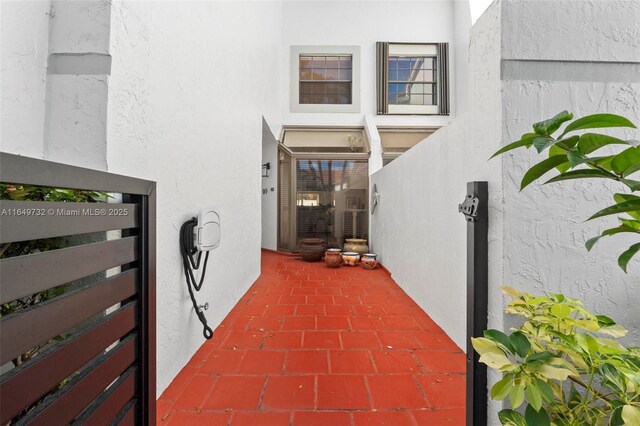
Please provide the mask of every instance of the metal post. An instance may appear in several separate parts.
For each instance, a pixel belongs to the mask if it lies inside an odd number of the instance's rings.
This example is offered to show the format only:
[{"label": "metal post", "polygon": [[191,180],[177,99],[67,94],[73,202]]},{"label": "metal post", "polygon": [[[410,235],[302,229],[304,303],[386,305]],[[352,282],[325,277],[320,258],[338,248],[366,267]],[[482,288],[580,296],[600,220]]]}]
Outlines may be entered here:
[{"label": "metal post", "polygon": [[466,426],[474,426],[486,424],[487,414],[487,370],[485,365],[479,363],[479,357],[472,347],[471,338],[482,336],[484,331],[487,327],[488,296],[487,292],[488,284],[488,186],[486,181],[467,182],[467,194],[463,203],[459,205],[459,211],[464,214],[467,221],[467,360],[466,383]]}]

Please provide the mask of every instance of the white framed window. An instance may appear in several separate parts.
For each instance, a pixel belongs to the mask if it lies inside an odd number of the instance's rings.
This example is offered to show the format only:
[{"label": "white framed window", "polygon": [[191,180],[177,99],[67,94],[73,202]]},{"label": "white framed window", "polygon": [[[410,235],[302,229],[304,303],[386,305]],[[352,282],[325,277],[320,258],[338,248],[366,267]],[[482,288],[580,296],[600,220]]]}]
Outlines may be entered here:
[{"label": "white framed window", "polygon": [[290,103],[292,112],[325,112],[329,113],[342,112],[360,112],[360,46],[291,46],[290,83]]},{"label": "white framed window", "polygon": [[386,43],[378,42],[377,47],[377,106],[378,114],[440,114],[445,115],[449,113],[448,66],[448,43],[426,44]]}]

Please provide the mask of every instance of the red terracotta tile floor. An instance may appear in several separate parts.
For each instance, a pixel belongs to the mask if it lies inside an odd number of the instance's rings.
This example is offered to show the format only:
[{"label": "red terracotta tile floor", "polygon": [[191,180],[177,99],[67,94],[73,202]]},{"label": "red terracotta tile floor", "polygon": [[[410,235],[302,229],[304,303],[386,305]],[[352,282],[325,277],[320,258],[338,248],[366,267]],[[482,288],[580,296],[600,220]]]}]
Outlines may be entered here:
[{"label": "red terracotta tile floor", "polygon": [[216,330],[213,339],[206,341],[157,401],[157,423],[164,425],[244,425],[259,426],[298,425],[307,426],[370,425],[412,426],[463,425],[465,415],[465,356],[448,337],[397,285],[384,270],[367,271],[359,267],[327,268],[324,263],[306,263],[291,256],[262,252],[262,274]]}]

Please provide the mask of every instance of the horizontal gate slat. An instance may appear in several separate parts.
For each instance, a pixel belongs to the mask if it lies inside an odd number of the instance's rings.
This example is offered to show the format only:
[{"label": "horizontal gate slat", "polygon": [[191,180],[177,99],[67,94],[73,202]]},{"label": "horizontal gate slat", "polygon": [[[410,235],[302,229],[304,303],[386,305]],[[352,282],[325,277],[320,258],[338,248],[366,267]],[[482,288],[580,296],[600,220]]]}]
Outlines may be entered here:
[{"label": "horizontal gate slat", "polygon": [[124,426],[135,426],[135,413],[137,401],[138,400],[134,399],[127,404],[119,414],[117,419],[111,425]]},{"label": "horizontal gate slat", "polygon": [[0,182],[26,184],[62,188],[85,189],[95,191],[115,192],[120,193],[145,195],[150,193],[155,186],[154,182],[110,173],[38,159],[7,153],[0,153]]},{"label": "horizontal gate slat", "polygon": [[0,303],[6,303],[63,284],[118,266],[137,260],[139,256],[137,252],[138,238],[134,236],[101,242],[15,257],[0,260],[0,280],[1,284]]},{"label": "horizontal gate slat", "polygon": [[68,424],[105,390],[107,386],[111,383],[131,365],[135,362],[137,356],[136,351],[136,343],[137,335],[132,334],[119,343],[116,347],[97,359],[66,387],[49,397],[31,413],[16,423],[20,425],[43,425]]},{"label": "horizontal gate slat", "polygon": [[14,313],[0,319],[0,342],[2,349],[0,356],[0,364],[4,364],[19,355],[48,340],[70,329],[102,311],[131,296],[136,293],[136,278],[139,271],[134,268],[106,279],[89,287],[84,287],[42,303],[26,310]]},{"label": "horizontal gate slat", "polygon": [[120,411],[135,395],[137,367],[131,367],[105,392],[74,422],[74,424],[99,425],[107,425],[113,422]]},{"label": "horizontal gate slat", "polygon": [[129,332],[135,327],[137,302],[130,302],[102,319],[90,328],[44,352],[28,362],[7,373],[0,384],[0,424],[6,424],[24,409],[43,396],[52,388],[97,356],[109,345]]},{"label": "horizontal gate slat", "polygon": [[133,204],[70,202],[21,201],[4,200],[0,202],[0,211],[2,215],[2,221],[0,225],[0,243],[35,240],[45,238],[49,238],[139,227],[138,206]]}]

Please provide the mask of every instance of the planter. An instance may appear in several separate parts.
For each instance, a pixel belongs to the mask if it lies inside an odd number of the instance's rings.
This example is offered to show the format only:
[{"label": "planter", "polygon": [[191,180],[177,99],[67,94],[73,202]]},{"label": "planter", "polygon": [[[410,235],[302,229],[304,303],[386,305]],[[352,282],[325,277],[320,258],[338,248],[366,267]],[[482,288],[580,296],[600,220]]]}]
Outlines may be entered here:
[{"label": "planter", "polygon": [[378,264],[377,255],[372,253],[367,253],[362,256],[361,260],[363,268],[368,270],[372,270],[377,268]]},{"label": "planter", "polygon": [[341,250],[337,249],[328,249],[324,255],[324,260],[327,266],[331,268],[338,268],[342,262]]},{"label": "planter", "polygon": [[346,243],[344,245],[344,252],[355,252],[362,255],[368,252],[369,248],[366,243],[368,241],[365,239],[346,239]]},{"label": "planter", "polygon": [[315,262],[320,261],[323,255],[324,251],[323,240],[318,238],[306,238],[300,240],[301,246],[299,252],[301,256],[302,260],[309,262]]},{"label": "planter", "polygon": [[342,253],[342,259],[344,264],[348,266],[355,266],[358,262],[360,258],[360,254],[356,252],[346,252]]}]

